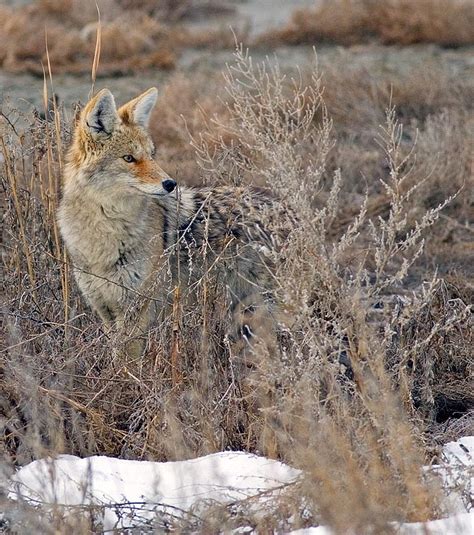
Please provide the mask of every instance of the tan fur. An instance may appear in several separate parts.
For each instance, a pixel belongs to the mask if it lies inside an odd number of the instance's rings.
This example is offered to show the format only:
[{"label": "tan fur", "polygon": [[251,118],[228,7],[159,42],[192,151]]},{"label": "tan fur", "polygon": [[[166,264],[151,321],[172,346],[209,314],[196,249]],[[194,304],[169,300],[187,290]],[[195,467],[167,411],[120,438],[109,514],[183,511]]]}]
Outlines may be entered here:
[{"label": "tan fur", "polygon": [[[134,329],[139,334],[145,331],[167,302],[167,297],[175,285],[199,280],[208,265],[215,261],[217,278],[227,288],[235,314],[260,307],[270,310],[272,299],[271,261],[268,253],[275,239],[266,229],[261,219],[261,209],[273,202],[265,192],[247,188],[180,188],[168,194],[162,187],[162,181],[170,178],[153,160],[153,143],[146,130],[147,122],[156,97],[156,90],[150,90],[117,110],[111,93],[104,89],[86,105],[77,124],[64,175],[63,194],[58,214],[61,232],[74,266],[75,277],[84,296],[106,324],[124,327],[127,314],[132,318],[127,330]],[[130,314],[138,294],[147,294],[153,288],[152,297]],[[135,355],[143,350],[140,344],[130,351]],[[131,154],[134,161],[128,164],[123,157]]]}]

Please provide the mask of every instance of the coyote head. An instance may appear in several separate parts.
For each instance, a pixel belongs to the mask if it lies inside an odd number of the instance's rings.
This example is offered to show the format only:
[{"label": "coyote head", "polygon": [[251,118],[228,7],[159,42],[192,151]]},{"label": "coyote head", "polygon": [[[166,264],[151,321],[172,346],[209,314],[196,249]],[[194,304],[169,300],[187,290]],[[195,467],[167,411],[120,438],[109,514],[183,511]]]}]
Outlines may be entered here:
[{"label": "coyote head", "polygon": [[113,96],[108,89],[103,89],[87,103],[80,116],[75,129],[73,144],[68,154],[68,167],[64,176],[66,188],[70,180],[79,181],[82,186],[86,183],[102,190],[138,190],[146,194],[156,196],[165,195],[175,190],[176,184],[159,166],[153,159],[154,153],[154,144],[148,132],[149,119],[157,98],[157,88],[152,88],[144,93],[117,109]]}]

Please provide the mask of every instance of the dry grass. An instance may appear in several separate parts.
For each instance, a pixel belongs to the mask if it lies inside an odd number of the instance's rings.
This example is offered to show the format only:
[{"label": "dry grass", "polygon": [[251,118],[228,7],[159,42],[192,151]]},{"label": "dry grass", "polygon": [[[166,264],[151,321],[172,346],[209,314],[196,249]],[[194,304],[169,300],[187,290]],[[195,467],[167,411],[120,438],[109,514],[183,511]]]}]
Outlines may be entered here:
[{"label": "dry grass", "polygon": [[[389,106],[390,80],[335,68],[322,78],[312,69],[294,84],[276,69],[253,67],[240,50],[222,85],[209,97],[208,79],[172,77],[152,121],[159,157],[167,171],[191,183],[265,183],[280,199],[275,209],[297,211],[301,223],[291,233],[284,251],[275,250],[277,296],[288,317],[279,334],[280,350],[271,355],[257,344],[258,367],[243,375],[226,337],[228,322],[222,291],[205,278],[198,288],[198,304],[192,311],[176,306],[173,314],[150,332],[146,357],[126,364],[118,357],[121,341],[104,333],[79,295],[58,235],[55,219],[63,152],[70,139],[70,127],[60,109],[53,123],[29,116],[25,131],[15,126],[15,110],[3,109],[1,119],[2,188],[6,199],[3,233],[3,295],[0,382],[4,461],[9,466],[59,452],[87,455],[96,453],[143,459],[182,459],[229,448],[263,452],[305,469],[306,479],[283,499],[279,515],[260,518],[212,508],[201,524],[187,526],[205,531],[224,526],[251,525],[266,529],[284,526],[291,514],[300,525],[320,521],[339,532],[390,533],[390,520],[424,520],[442,512],[436,485],[423,476],[422,467],[445,437],[453,438],[467,430],[473,399],[468,387],[472,325],[469,318],[472,290],[466,245],[473,235],[466,222],[470,205],[466,184],[470,178],[468,86],[442,82],[427,103],[417,96],[428,75],[422,71],[392,82],[397,113]],[[30,511],[25,517],[34,530],[86,533],[89,528],[78,516],[75,527],[57,511],[50,522]],[[449,271],[439,259],[455,250],[462,256],[443,281],[434,274]],[[457,192],[457,196],[440,212],[439,205]],[[301,497],[313,517],[302,515]],[[273,230],[288,225],[283,218]],[[188,128],[177,117],[182,113]]]},{"label": "dry grass", "polygon": [[324,0],[314,8],[296,11],[288,25],[283,29],[270,32],[261,38],[263,42],[295,44],[300,44],[325,42],[349,45],[377,40],[386,45],[394,44],[405,45],[420,43],[436,43],[443,46],[456,47],[474,44],[474,17],[471,2],[467,0]]},{"label": "dry grass", "polygon": [[[325,0],[315,8],[295,12],[289,24],[281,30],[274,30],[254,39],[254,45],[282,44],[301,44],[327,42],[348,45],[375,40],[385,44],[437,43],[441,45],[457,47],[474,43],[474,19],[469,0],[383,0]],[[203,48],[220,49],[233,47],[234,39],[227,28],[189,29],[187,22],[205,14],[227,11],[231,8],[211,0],[104,0],[100,5],[102,25],[102,48],[101,75],[130,73],[153,68],[172,69],[185,48]],[[30,72],[41,76],[46,62],[46,39],[55,73],[79,74],[88,72],[95,45],[98,17],[95,2],[75,0],[38,0],[33,3],[17,7],[0,6],[0,67],[11,72]],[[234,25],[240,39],[246,38],[247,31],[236,17]]]},{"label": "dry grass", "polygon": [[[468,78],[450,72],[446,66],[433,62],[407,69],[403,74],[387,72],[383,66],[374,66],[361,61],[354,62],[351,56],[343,55],[322,68],[322,83],[324,87],[324,102],[332,121],[334,144],[328,154],[324,180],[330,180],[334,170],[340,168],[345,178],[342,188],[350,203],[359,204],[363,194],[368,190],[371,209],[383,211],[386,206],[386,199],[381,182],[375,178],[387,178],[388,168],[375,142],[380,125],[384,121],[385,111],[390,102],[395,106],[398,118],[404,123],[403,141],[405,146],[416,143],[417,158],[411,177],[412,182],[422,182],[428,175],[431,180],[420,186],[413,213],[433,207],[444,198],[462,190],[460,195],[447,208],[446,214],[455,214],[455,220],[464,223],[468,218],[471,200],[466,186],[469,182],[471,161],[469,133],[472,128],[472,103],[474,99],[474,87]],[[203,137],[211,153],[222,141],[229,151],[233,145],[237,151],[244,151],[239,132],[230,132],[221,126],[232,120],[225,103],[228,99],[222,75],[194,75],[192,79],[181,74],[174,74],[162,89],[151,127],[153,135],[157,142],[160,161],[168,172],[190,185],[200,184],[209,179],[199,166],[189,136],[196,138]],[[238,179],[264,185],[263,177],[257,173],[252,176],[245,172]],[[462,241],[459,248],[467,247],[468,234],[458,227],[454,232]],[[356,212],[346,205],[347,214],[340,214],[340,220],[346,223]],[[311,83],[309,74],[303,69],[301,75],[305,83]],[[308,146],[302,146],[302,157],[311,152]],[[219,151],[219,156],[224,159],[226,151]],[[289,78],[285,83],[288,89],[292,82]],[[442,244],[440,240],[435,247],[441,250]],[[321,119],[318,113],[314,123]]]},{"label": "dry grass", "polygon": [[[173,1],[147,1],[107,0],[100,3],[102,31],[101,75],[133,72],[151,68],[171,69],[184,46],[228,46],[233,44],[232,36],[219,30],[212,32],[189,31],[180,22],[183,18],[190,17],[202,10],[220,10],[217,3],[187,0]],[[46,40],[49,50],[50,59],[56,73],[88,73],[95,46],[98,16],[95,2],[83,2],[79,0],[40,0],[22,7],[0,7],[0,67],[11,72],[29,72],[42,75],[43,71],[42,65],[46,65]]]},{"label": "dry grass", "polygon": [[[73,0],[67,2],[61,1],[38,2],[21,8],[1,8],[2,26],[0,30],[0,41],[2,49],[0,56],[0,62],[3,68],[12,72],[30,72],[42,75],[42,65],[46,65],[46,39],[51,62],[56,73],[85,73],[90,71],[90,63],[94,54],[97,25],[97,12],[94,5]],[[102,20],[102,74],[111,73],[122,73],[149,67],[170,68],[174,66],[176,47],[170,32],[169,28],[143,13],[123,11],[118,4],[111,2],[106,12],[106,18]]]}]

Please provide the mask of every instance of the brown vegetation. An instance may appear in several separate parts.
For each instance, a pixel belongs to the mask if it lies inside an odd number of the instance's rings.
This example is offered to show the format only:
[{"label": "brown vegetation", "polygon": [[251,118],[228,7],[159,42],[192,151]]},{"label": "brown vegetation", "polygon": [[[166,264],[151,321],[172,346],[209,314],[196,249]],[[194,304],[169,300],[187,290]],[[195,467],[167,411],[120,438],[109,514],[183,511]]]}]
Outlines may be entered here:
[{"label": "brown vegetation", "polygon": [[[203,9],[220,10],[217,4],[188,0],[172,1],[145,1],[108,0],[101,3],[101,75],[133,72],[151,68],[169,69],[173,67],[181,49],[185,46],[231,46],[234,40],[227,30],[225,34],[218,30],[211,32],[190,31],[179,22],[183,17],[190,16]],[[46,45],[49,51],[49,58],[55,73],[86,73],[90,71],[90,65],[95,49],[98,15],[95,3],[78,0],[40,0],[22,7],[0,7],[0,67],[11,72],[30,72],[41,75],[47,62]]]},{"label": "brown vegetation", "polygon": [[[254,39],[254,46],[272,44],[308,44],[327,42],[348,45],[376,40],[384,44],[436,43],[445,46],[460,46],[474,44],[474,17],[469,0],[383,0],[326,0],[314,8],[297,11],[285,28],[273,30]],[[228,28],[189,29],[185,23],[200,14],[221,12],[231,9],[217,2],[202,0],[157,1],[145,0],[106,0],[100,4],[102,33],[101,75],[130,73],[152,68],[172,69],[185,48],[232,48],[234,39]],[[47,64],[46,43],[49,50],[49,58],[55,73],[69,73],[76,74],[88,72],[96,41],[98,15],[95,3],[76,0],[38,0],[33,3],[17,7],[0,6],[0,67],[11,72],[29,72],[40,75]],[[239,40],[248,31],[236,23]]]},{"label": "brown vegetation", "polygon": [[[97,12],[93,3],[86,3],[74,0],[64,1],[45,0],[20,8],[1,7],[2,24],[0,28],[0,41],[1,45],[0,62],[3,68],[12,72],[22,72],[26,71],[41,74],[43,66],[47,64],[46,45],[49,51],[49,57],[55,73],[63,72],[78,73],[89,72],[95,47],[97,26]],[[129,12],[122,10],[118,4],[111,3],[106,19],[102,21],[102,73],[124,72],[149,67],[171,68],[174,64],[175,56],[175,46],[167,27],[143,13]]]},{"label": "brown vegetation", "polygon": [[[446,208],[443,225],[439,225],[440,239],[435,244],[429,241],[427,252],[435,263],[439,263],[443,270],[467,268],[467,256],[462,260],[462,251],[469,247],[470,233],[463,225],[468,219],[471,206],[467,186],[471,179],[471,157],[469,133],[473,127],[472,106],[474,99],[474,88],[469,78],[451,73],[447,67],[433,62],[409,69],[402,74],[392,74],[379,67],[368,66],[362,61],[354,62],[351,56],[341,56],[324,67],[322,77],[324,102],[333,125],[332,135],[335,142],[328,154],[323,181],[330,181],[335,170],[340,168],[345,179],[342,187],[350,203],[339,217],[346,225],[356,211],[362,195],[368,192],[372,214],[383,213],[387,206],[387,199],[381,182],[375,178],[386,178],[388,169],[375,142],[384,119],[386,107],[391,103],[395,107],[398,118],[404,123],[403,143],[406,147],[416,143],[416,160],[410,176],[411,183],[420,183],[411,211],[412,215],[435,206],[445,198],[461,190],[459,196]],[[243,150],[239,132],[230,132],[221,126],[231,120],[228,108],[224,104],[227,99],[224,81],[221,75],[186,77],[182,74],[174,74],[163,89],[158,102],[151,128],[158,147],[158,156],[167,172],[190,185],[199,184],[210,178],[199,166],[195,156],[195,147],[190,142],[190,136],[208,144],[208,151],[213,152],[222,141],[229,152],[232,145],[239,151]],[[263,185],[262,177],[256,173],[251,176],[244,172],[242,179]],[[302,77],[310,84],[309,74],[302,71]],[[287,89],[292,85],[289,78],[285,83]],[[308,157],[303,147],[302,158]],[[451,242],[452,232],[457,237]],[[444,257],[437,262],[439,253]]]},{"label": "brown vegetation", "polygon": [[[244,519],[269,528],[293,515],[301,525],[319,520],[342,532],[349,528],[359,532],[390,532],[389,520],[422,520],[441,512],[436,486],[422,475],[422,466],[446,437],[452,439],[468,429],[474,405],[469,385],[469,360],[473,339],[469,314],[472,301],[472,268],[468,261],[473,230],[468,226],[470,165],[471,88],[461,80],[453,81],[447,73],[418,70],[396,79],[343,64],[326,71],[323,79],[311,68],[294,83],[274,69],[258,70],[240,51],[222,83],[217,77],[210,96],[210,79],[171,77],[153,119],[153,131],[161,165],[179,181],[238,184],[243,181],[267,185],[282,201],[275,209],[294,209],[300,216],[300,226],[292,231],[285,251],[274,251],[278,297],[289,318],[280,333],[280,352],[270,355],[257,345],[260,366],[243,375],[226,337],[227,323],[221,292],[205,278],[197,290],[202,298],[193,310],[183,310],[177,290],[173,315],[150,332],[146,358],[126,363],[118,357],[121,341],[103,331],[79,295],[59,237],[55,218],[64,146],[69,142],[70,128],[59,109],[51,122],[29,117],[24,132],[14,125],[15,109],[1,109],[1,174],[6,203],[4,217],[2,349],[0,354],[1,428],[5,459],[12,465],[57,452],[87,455],[98,453],[128,458],[181,459],[228,448],[264,452],[305,469],[306,478],[281,507],[281,518]],[[237,525],[231,510],[219,512],[219,527]],[[301,496],[314,518],[302,516]],[[67,531],[59,512],[54,529]],[[428,96],[429,76],[440,81]],[[48,525],[38,518],[42,531]]]},{"label": "brown vegetation", "polygon": [[349,45],[377,40],[386,45],[394,44],[405,45],[420,43],[435,43],[445,46],[461,46],[474,44],[474,15],[471,2],[467,0],[324,0],[314,8],[299,10],[295,12],[289,24],[283,29],[270,32],[261,38],[263,42],[295,44],[301,44],[325,42]]}]

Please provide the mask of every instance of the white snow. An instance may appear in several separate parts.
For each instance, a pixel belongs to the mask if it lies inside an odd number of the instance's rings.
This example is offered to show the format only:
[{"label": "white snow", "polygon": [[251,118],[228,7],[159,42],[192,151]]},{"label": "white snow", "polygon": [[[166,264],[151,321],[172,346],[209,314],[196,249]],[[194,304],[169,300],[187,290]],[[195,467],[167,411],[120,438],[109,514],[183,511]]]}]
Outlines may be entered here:
[{"label": "white snow", "polygon": [[[408,523],[397,526],[397,535],[474,535],[474,514],[464,513],[447,518],[436,520],[424,523]],[[333,532],[324,526],[310,528],[291,531],[289,535],[333,535]]]},{"label": "white snow", "polygon": [[138,516],[142,521],[153,517],[157,511],[175,515],[188,511],[192,508],[194,513],[198,512],[200,505],[215,503],[224,504],[244,499],[295,481],[301,475],[299,471],[277,461],[242,452],[222,452],[191,460],[165,463],[127,460],[98,456],[82,459],[64,454],[55,459],[45,459],[32,462],[19,470],[12,479],[10,498],[21,498],[42,504],[85,505],[115,505],[104,510],[104,530],[135,525]]},{"label": "white snow", "polygon": [[462,438],[455,442],[448,442],[443,448],[443,456],[448,463],[463,464],[466,466],[474,464],[474,436],[468,436]]},{"label": "white snow", "polygon": [[450,517],[423,523],[413,523],[401,525],[400,535],[426,535],[427,532],[430,535],[474,535],[474,514],[470,513],[461,513]]},{"label": "white snow", "polygon": [[[442,463],[438,465],[434,465],[431,470],[441,477],[447,498],[448,507],[451,511],[460,513],[471,510],[474,499],[474,436],[464,437],[455,442],[449,442],[443,448],[442,459]],[[471,533],[474,535],[474,529]]]},{"label": "white snow", "polygon": [[[300,471],[277,461],[242,452],[222,452],[191,460],[165,463],[123,460],[98,456],[83,459],[67,455],[35,461],[19,469],[10,481],[9,494],[10,499],[24,499],[33,504],[74,506],[89,505],[104,506],[102,522],[104,530],[132,527],[156,517],[157,511],[162,515],[179,516],[191,511],[194,515],[210,504],[230,504],[251,497],[255,498],[254,507],[265,509],[271,500],[283,492],[285,486],[298,480],[301,475]],[[400,535],[423,535],[428,532],[432,535],[474,535],[474,510],[471,510],[474,499],[474,437],[465,437],[455,442],[450,442],[444,446],[441,465],[426,468],[440,475],[448,498],[448,507],[453,513],[451,517],[428,522],[396,525]],[[322,526],[293,531],[291,535],[331,535],[331,529]]]}]

